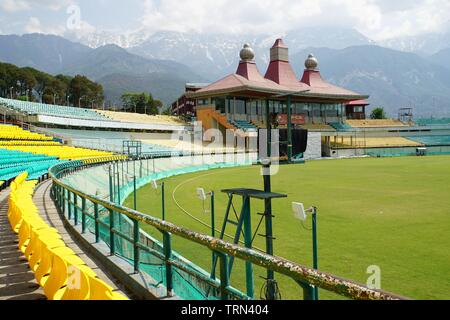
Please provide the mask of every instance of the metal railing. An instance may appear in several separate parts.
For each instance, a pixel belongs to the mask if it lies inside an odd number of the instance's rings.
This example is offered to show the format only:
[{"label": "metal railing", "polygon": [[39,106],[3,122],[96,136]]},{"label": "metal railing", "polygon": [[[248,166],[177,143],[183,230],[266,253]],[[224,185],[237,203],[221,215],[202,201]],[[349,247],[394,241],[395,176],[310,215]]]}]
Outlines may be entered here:
[{"label": "metal railing", "polygon": [[[70,174],[87,168],[91,166],[81,161],[76,161],[57,165],[50,169],[50,177],[53,182],[51,194],[60,211],[68,216],[77,225],[81,224],[82,234],[87,232],[87,219],[93,220],[95,237],[97,242],[101,241],[101,227],[106,231],[111,255],[117,255],[117,241],[121,239],[130,242],[133,248],[133,262],[135,271],[140,272],[140,253],[145,252],[162,261],[165,267],[165,273],[167,296],[172,296],[177,293],[173,287],[174,269],[180,270],[212,290],[216,294],[216,298],[224,300],[237,299],[253,299],[230,285],[229,262],[231,257],[238,259],[275,272],[290,278],[298,284],[303,292],[303,298],[307,300],[313,300],[315,287],[338,294],[347,298],[359,300],[401,300],[406,299],[397,295],[382,291],[370,289],[353,281],[340,278],[333,275],[318,271],[279,257],[271,256],[256,250],[243,247],[200,233],[196,232],[116,204],[111,201],[92,196],[65,184],[61,179]],[[199,268],[183,259],[174,259],[175,253],[172,247],[172,236],[179,237],[208,249],[219,258],[219,279],[212,278],[205,272],[201,272]],[[150,226],[161,233],[163,237],[161,252],[142,243],[140,236],[140,225]],[[121,231],[115,223],[119,217],[128,218],[132,223],[133,227],[132,236],[128,235]],[[89,201],[94,212],[87,209]],[[78,220],[81,214],[81,222]]]}]

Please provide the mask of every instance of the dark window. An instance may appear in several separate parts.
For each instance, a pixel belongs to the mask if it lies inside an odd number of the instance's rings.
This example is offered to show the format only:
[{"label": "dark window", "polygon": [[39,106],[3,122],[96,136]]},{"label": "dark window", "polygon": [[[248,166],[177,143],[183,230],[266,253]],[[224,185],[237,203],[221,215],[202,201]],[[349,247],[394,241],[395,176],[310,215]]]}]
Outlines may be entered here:
[{"label": "dark window", "polygon": [[243,100],[236,99],[236,114],[245,114],[245,101]]},{"label": "dark window", "polygon": [[209,103],[209,99],[199,99],[198,101],[198,105],[202,106],[204,105],[208,105]]},{"label": "dark window", "polygon": [[223,114],[225,113],[226,100],[223,98],[215,98],[214,102],[216,107],[216,110]]}]

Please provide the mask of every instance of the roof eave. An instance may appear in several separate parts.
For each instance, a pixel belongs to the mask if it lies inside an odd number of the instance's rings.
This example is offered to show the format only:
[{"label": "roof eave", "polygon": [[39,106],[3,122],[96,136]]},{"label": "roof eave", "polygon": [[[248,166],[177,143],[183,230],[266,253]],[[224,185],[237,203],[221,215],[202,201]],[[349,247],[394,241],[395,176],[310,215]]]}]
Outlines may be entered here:
[{"label": "roof eave", "polygon": [[263,88],[256,86],[243,85],[238,87],[230,88],[200,92],[190,93],[185,96],[196,99],[209,97],[218,95],[244,91],[246,90],[255,92],[264,93],[271,95],[277,95],[281,93],[284,94],[294,93],[298,94],[298,91],[292,90],[281,90],[277,89]]},{"label": "roof eave", "polygon": [[297,96],[304,97],[315,98],[330,99],[354,101],[355,100],[363,100],[368,99],[371,97],[368,95],[361,95],[357,94],[353,95],[345,94],[337,94],[317,93],[305,92],[307,93],[300,94]]}]

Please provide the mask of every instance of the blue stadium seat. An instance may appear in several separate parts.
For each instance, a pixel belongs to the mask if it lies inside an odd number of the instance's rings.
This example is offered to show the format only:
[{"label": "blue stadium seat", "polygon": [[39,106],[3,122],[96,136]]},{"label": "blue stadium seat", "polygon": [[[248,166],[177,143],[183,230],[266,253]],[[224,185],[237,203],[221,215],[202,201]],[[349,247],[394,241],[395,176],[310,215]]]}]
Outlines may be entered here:
[{"label": "blue stadium seat", "polygon": [[65,106],[45,104],[41,103],[30,102],[0,98],[0,104],[1,104],[8,108],[19,112],[28,115],[41,115],[70,118],[90,120],[111,121],[110,119],[102,115],[91,109],[79,108]]},{"label": "blue stadium seat", "polygon": [[237,128],[245,132],[256,131],[259,129],[253,124],[247,121],[240,120],[237,120],[229,122]]}]

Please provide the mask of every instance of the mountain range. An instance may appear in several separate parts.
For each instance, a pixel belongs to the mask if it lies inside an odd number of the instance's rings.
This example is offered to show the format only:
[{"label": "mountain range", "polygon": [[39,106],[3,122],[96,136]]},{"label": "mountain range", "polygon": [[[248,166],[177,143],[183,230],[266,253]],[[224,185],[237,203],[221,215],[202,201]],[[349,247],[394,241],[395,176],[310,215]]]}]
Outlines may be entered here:
[{"label": "mountain range", "polygon": [[[30,66],[52,73],[83,74],[103,84],[108,101],[119,102],[120,95],[125,91],[148,91],[168,105],[183,92],[185,82],[212,82],[236,70],[239,59],[239,52],[245,42],[249,43],[255,51],[258,68],[264,74],[269,61],[269,49],[279,35],[265,36],[247,36],[169,32],[158,32],[148,36],[144,31],[129,35],[93,34],[87,39],[79,39],[83,44],[60,37],[35,34],[20,36],[0,36],[0,60],[23,66]],[[384,106],[392,117],[396,115],[399,108],[413,106],[417,115],[450,115],[450,43],[445,49],[445,41],[428,53],[412,53],[398,41],[396,50],[383,47],[355,30],[338,28],[309,28],[292,31],[282,35],[290,50],[291,61],[298,76],[304,71],[303,63],[308,53],[313,52],[319,60],[321,70],[324,77],[331,82],[362,93],[371,94],[371,106]],[[122,46],[108,44],[116,42]]]},{"label": "mountain range", "polygon": [[116,103],[120,103],[120,97],[124,92],[137,91],[151,92],[156,98],[168,104],[174,100],[183,92],[185,83],[191,81],[204,81],[202,77],[193,72],[190,68],[182,64],[172,61],[144,58],[130,53],[124,49],[114,45],[107,45],[94,49],[81,44],[70,41],[58,36],[37,34],[29,34],[21,36],[0,36],[0,61],[14,64],[21,67],[29,66],[53,74],[64,74],[71,75],[82,74],[103,85],[107,100]]},{"label": "mountain range", "polygon": [[[156,59],[168,59],[188,65],[205,78],[212,81],[234,71],[239,60],[239,52],[245,42],[249,43],[255,51],[257,65],[268,65],[270,58],[269,49],[280,35],[264,35],[254,36],[250,35],[245,38],[241,36],[220,34],[201,35],[196,33],[166,32],[157,32],[141,44],[128,48],[129,51],[147,58]],[[294,30],[282,35],[286,43],[291,49],[291,54],[308,47],[328,47],[334,49],[341,49],[351,46],[372,44],[373,42],[357,31],[352,29],[334,28],[309,28],[300,30]]]},{"label": "mountain range", "polygon": [[322,76],[330,82],[335,84],[361,93],[370,95],[370,101],[373,107],[380,106],[384,107],[390,116],[396,117],[400,107],[413,107],[416,115],[424,116],[437,115],[450,115],[450,70],[443,68],[432,61],[411,53],[401,52],[372,45],[370,46],[355,46],[340,50],[324,48],[309,48],[293,55],[291,60],[295,71],[304,69],[302,62],[309,52],[314,52],[319,60],[319,66]]},{"label": "mountain range", "polygon": [[413,52],[423,56],[427,56],[432,55],[442,50],[450,47],[450,32],[442,33],[429,33],[417,36],[399,37],[394,38],[382,41],[378,43],[381,46],[401,51],[408,52]]}]

